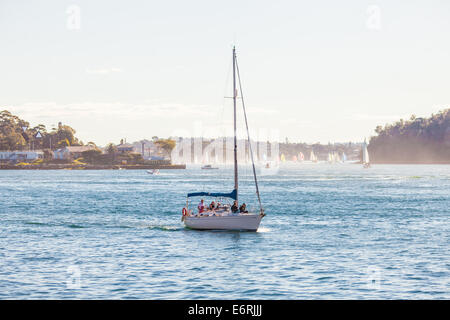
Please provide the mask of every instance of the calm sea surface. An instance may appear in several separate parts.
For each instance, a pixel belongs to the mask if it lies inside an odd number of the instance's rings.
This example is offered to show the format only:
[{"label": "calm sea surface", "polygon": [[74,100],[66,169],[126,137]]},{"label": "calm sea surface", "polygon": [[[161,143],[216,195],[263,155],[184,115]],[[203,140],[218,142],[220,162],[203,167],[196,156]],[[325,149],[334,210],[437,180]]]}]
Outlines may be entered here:
[{"label": "calm sea surface", "polygon": [[[148,175],[145,170],[95,171],[0,171],[0,299],[354,299],[450,299],[450,165],[375,165],[369,169],[350,164],[286,164],[274,175],[259,176],[262,200],[267,213],[258,232],[197,231],[185,229],[180,219],[187,191],[232,191],[232,169],[223,167],[219,170],[202,170],[198,167],[191,167],[186,170],[162,170],[159,176]],[[250,205],[256,205],[250,167],[241,167],[241,200]]]}]

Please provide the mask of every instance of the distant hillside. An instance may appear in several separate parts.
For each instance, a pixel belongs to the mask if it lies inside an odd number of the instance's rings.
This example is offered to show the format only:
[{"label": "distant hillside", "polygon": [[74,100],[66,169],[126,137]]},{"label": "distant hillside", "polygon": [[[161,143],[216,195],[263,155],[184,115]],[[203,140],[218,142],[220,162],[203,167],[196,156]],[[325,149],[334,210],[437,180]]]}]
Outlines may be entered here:
[{"label": "distant hillside", "polygon": [[374,130],[378,135],[371,138],[368,148],[370,156],[371,162],[377,163],[450,163],[450,109],[445,109],[436,114],[432,114],[431,118],[417,118],[413,115],[408,121],[401,120],[391,124],[387,124],[385,127],[379,126]]}]

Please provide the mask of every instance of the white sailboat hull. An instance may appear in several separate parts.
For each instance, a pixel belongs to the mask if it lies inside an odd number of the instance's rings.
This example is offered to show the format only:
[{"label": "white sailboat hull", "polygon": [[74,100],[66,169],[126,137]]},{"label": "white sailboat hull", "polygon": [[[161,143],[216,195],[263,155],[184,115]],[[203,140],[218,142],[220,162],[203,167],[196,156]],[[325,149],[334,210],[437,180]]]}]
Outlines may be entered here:
[{"label": "white sailboat hull", "polygon": [[260,214],[239,214],[241,215],[219,216],[195,217],[188,216],[184,217],[184,222],[185,226],[192,229],[207,230],[240,230],[257,231],[261,221],[262,217]]}]

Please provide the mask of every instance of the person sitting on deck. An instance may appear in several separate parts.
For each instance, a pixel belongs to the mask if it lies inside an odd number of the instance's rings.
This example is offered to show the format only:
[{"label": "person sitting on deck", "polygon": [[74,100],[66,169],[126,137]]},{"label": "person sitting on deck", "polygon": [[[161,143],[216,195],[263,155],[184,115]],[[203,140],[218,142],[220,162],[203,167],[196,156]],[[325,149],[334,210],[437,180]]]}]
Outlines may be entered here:
[{"label": "person sitting on deck", "polygon": [[204,200],[202,198],[201,201],[198,205],[198,209],[199,213],[200,213],[204,212],[205,208],[204,204]]},{"label": "person sitting on deck", "polygon": [[238,211],[238,206],[237,201],[234,201],[232,208],[231,206],[231,210],[234,214],[235,213]]},{"label": "person sitting on deck", "polygon": [[239,209],[240,213],[248,213],[248,211],[246,209],[246,205],[244,202],[240,207]]},{"label": "person sitting on deck", "polygon": [[216,208],[215,203],[213,200],[209,206],[209,210],[212,211]]}]

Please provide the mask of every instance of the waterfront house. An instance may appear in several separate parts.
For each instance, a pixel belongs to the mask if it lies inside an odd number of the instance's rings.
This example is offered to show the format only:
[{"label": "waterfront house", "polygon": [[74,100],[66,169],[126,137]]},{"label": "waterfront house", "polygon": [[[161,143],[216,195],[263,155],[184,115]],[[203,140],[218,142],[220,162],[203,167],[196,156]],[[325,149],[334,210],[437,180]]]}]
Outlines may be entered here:
[{"label": "waterfront house", "polygon": [[82,156],[82,152],[91,150],[95,149],[95,147],[91,145],[88,145],[84,146],[70,146],[58,149],[53,152],[53,157],[54,159],[63,160],[76,159]]},{"label": "waterfront house", "polygon": [[123,143],[118,145],[117,144],[117,148],[118,152],[123,153],[129,152],[133,152],[134,148],[135,147],[131,144],[127,143]]}]

